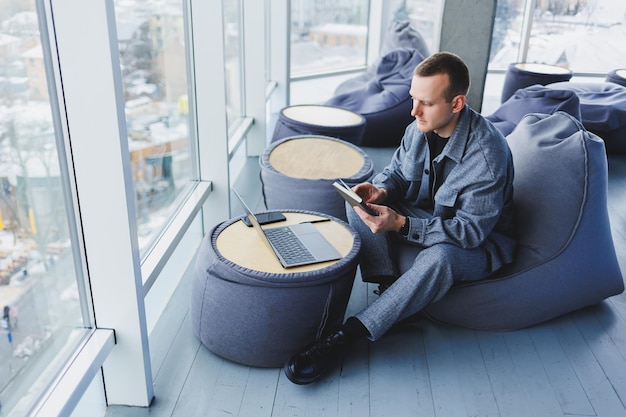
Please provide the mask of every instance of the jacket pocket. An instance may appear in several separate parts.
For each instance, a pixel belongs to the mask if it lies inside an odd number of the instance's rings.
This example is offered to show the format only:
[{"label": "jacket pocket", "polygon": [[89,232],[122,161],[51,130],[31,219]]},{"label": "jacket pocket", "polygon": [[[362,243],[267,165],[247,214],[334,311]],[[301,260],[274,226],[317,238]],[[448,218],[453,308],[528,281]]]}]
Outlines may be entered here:
[{"label": "jacket pocket", "polygon": [[455,212],[455,208],[458,195],[458,190],[451,188],[445,184],[442,184],[435,194],[435,211],[434,215],[439,216],[443,218],[449,218],[454,216]]}]

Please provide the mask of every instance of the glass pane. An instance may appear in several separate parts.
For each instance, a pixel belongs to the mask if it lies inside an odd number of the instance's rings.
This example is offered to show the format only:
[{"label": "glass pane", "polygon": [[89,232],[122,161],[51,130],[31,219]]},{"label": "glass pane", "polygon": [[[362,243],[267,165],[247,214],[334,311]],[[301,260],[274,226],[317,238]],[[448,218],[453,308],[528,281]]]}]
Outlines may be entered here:
[{"label": "glass pane", "polygon": [[362,66],[366,65],[369,5],[369,0],[356,0],[339,2],[327,0],[291,0],[291,77],[308,73],[323,72]]},{"label": "glass pane", "polygon": [[115,2],[115,8],[120,58],[125,97],[125,110],[132,172],[136,199],[139,245],[143,256],[159,236],[168,220],[180,205],[181,198],[185,196],[195,171],[190,132],[185,25],[182,2],[178,0],[169,0],[158,2],[120,0]]},{"label": "glass pane", "polygon": [[225,54],[226,104],[226,109],[229,131],[237,127],[243,115],[242,101],[242,56],[241,52],[242,48],[241,12],[241,4],[240,0],[223,0],[224,20]]},{"label": "glass pane", "polygon": [[[392,14],[389,19],[404,20],[409,19],[413,27],[423,36],[424,40],[429,48],[429,51],[433,52],[438,50],[439,34],[441,27],[441,16],[444,0],[407,0],[404,2],[398,2],[396,9],[391,10]],[[404,13],[408,14],[405,17]]]},{"label": "glass pane", "polygon": [[[550,0],[537,2],[534,12],[526,61],[558,65],[568,68],[575,72],[605,74],[614,69],[623,68],[626,61],[626,29],[622,23],[626,14],[626,2],[613,0],[579,1]],[[520,0],[497,1],[496,19],[493,36],[490,69],[506,69],[510,63],[518,62],[518,52],[521,43],[525,1]]]},{"label": "glass pane", "polygon": [[62,178],[57,143],[53,117],[62,117],[52,113],[49,97],[35,1],[0,0],[0,177],[0,307],[2,314],[0,321],[0,399],[3,415],[26,416],[36,400],[88,333],[91,323],[85,308],[87,304],[82,277],[77,277],[72,239],[64,188],[66,178]]},{"label": "glass pane", "polygon": [[626,62],[626,29],[623,24],[626,14],[626,2],[613,0],[573,1],[552,0],[538,3],[534,14],[527,61],[554,64],[568,68],[575,72],[592,72],[605,74],[614,69],[623,68]]},{"label": "glass pane", "polygon": [[524,11],[524,0],[497,0],[496,12],[490,52],[490,56],[489,69],[500,69],[505,70],[510,63],[517,62],[521,40]]}]

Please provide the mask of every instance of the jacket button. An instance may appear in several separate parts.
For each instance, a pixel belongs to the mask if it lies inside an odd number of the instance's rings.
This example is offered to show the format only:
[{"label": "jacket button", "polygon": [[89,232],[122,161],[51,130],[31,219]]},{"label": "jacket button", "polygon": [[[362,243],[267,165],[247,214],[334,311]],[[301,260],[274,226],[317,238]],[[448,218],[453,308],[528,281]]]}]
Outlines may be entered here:
[{"label": "jacket button", "polygon": [[418,240],[419,238],[419,234],[416,233],[412,235],[412,237],[414,240]]},{"label": "jacket button", "polygon": [[429,175],[429,169],[425,169],[424,171],[425,175]]}]

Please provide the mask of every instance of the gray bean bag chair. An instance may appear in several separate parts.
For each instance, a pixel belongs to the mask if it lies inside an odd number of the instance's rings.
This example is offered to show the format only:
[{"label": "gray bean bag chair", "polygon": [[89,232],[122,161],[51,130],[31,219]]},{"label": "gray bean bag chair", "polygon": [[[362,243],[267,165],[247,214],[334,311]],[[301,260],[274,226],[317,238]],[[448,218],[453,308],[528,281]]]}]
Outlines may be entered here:
[{"label": "gray bean bag chair", "polygon": [[[607,209],[607,161],[603,142],[597,136],[586,131],[580,122],[569,114],[558,112],[552,115],[531,114],[524,117],[507,139],[510,145],[515,166],[514,197],[519,243],[515,261],[486,280],[454,286],[442,299],[426,308],[424,313],[435,321],[469,328],[491,330],[511,330],[530,326],[596,303],[623,291],[624,286],[613,243]],[[398,246],[398,258],[400,270],[407,270],[414,257],[415,247],[404,244]]]},{"label": "gray bean bag chair", "polygon": [[377,147],[391,147],[399,144],[406,128],[414,119],[411,115],[411,99],[409,91],[414,69],[425,57],[418,51],[414,49],[400,48],[392,51],[383,57],[372,76],[359,77],[347,87],[343,87],[337,90],[339,93],[327,101],[326,105],[344,108],[360,114],[366,119],[365,130],[362,141],[360,146]]},{"label": "gray bean bag chair", "polygon": [[573,91],[552,89],[541,85],[533,85],[516,91],[513,95],[498,108],[493,114],[486,116],[502,133],[505,136],[509,135],[525,115],[531,113],[552,114],[558,111],[562,111],[574,116],[577,120],[581,120],[580,107],[580,103],[577,95]]},{"label": "gray bean bag chair", "polygon": [[610,82],[593,83],[567,82],[561,82],[548,85],[549,88],[572,91],[579,97],[580,102],[581,120],[587,130],[601,137],[604,141],[608,153],[626,154],[626,87]]},{"label": "gray bean bag chair", "polygon": [[[407,125],[412,122],[410,98],[408,94],[414,68],[426,57],[431,54],[424,38],[411,24],[409,20],[402,18],[396,18],[390,22],[382,43],[379,57],[362,73],[339,84],[335,90],[334,95],[326,104],[345,108],[363,115],[367,121],[361,142],[354,144],[371,147],[391,147],[399,144]],[[405,16],[406,10],[403,2],[396,6],[395,17]]]},{"label": "gray bean bag chair", "polygon": [[[414,49],[424,57],[430,56],[429,49],[423,36],[412,26],[410,21],[406,19],[394,19],[390,23],[381,45],[378,58],[374,60],[372,64],[368,66],[365,72],[357,76],[344,81],[337,86],[333,95],[338,95],[358,89],[376,76],[377,69],[381,62],[384,56],[399,48]],[[402,15],[406,12],[404,4],[399,4],[398,10],[394,13],[397,15]]]}]

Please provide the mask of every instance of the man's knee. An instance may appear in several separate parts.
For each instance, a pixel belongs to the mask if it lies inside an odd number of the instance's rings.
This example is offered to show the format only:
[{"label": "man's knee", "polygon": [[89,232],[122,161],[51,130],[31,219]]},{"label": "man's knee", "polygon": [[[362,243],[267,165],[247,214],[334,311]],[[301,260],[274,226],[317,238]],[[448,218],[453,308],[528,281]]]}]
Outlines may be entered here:
[{"label": "man's knee", "polygon": [[488,263],[487,258],[483,250],[479,248],[470,249],[466,249],[450,244],[437,244],[420,251],[415,260],[412,267],[439,276],[447,276],[451,278],[455,281],[465,281],[482,279],[488,276]]}]

